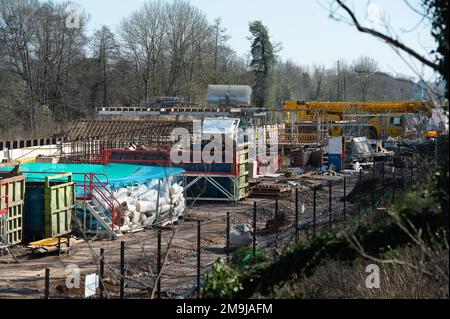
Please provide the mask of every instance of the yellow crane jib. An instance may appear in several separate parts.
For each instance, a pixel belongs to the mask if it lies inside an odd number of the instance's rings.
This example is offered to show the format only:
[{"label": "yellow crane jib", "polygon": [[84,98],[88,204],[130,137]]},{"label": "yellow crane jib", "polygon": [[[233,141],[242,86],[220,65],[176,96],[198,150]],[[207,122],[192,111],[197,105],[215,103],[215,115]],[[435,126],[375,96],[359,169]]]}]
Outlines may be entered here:
[{"label": "yellow crane jib", "polygon": [[342,114],[351,110],[358,109],[358,111],[363,111],[372,114],[397,113],[423,113],[431,117],[433,105],[431,101],[406,101],[384,102],[320,102],[288,101],[284,101],[283,106],[286,111],[297,111],[320,110],[337,114]]},{"label": "yellow crane jib", "polygon": [[289,100],[283,102],[283,108],[286,114],[287,123],[294,124],[318,122],[330,124],[330,135],[335,136],[342,135],[343,129],[339,125],[347,121],[347,125],[365,122],[367,136],[374,139],[389,136],[396,137],[404,135],[406,131],[406,124],[405,117],[416,114],[420,114],[429,118],[432,114],[433,104],[431,101],[411,101],[363,102],[326,102]]}]

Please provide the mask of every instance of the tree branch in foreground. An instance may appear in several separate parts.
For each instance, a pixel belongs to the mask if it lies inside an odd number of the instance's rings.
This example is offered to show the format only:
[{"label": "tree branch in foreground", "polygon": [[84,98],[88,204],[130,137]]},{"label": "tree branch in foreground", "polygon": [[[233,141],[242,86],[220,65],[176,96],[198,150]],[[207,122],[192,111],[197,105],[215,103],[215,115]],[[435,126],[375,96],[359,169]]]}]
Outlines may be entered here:
[{"label": "tree branch in foreground", "polygon": [[348,14],[356,27],[360,32],[367,33],[372,35],[383,40],[389,44],[394,46],[412,56],[422,63],[428,66],[439,73],[439,65],[429,60],[422,56],[414,50],[405,45],[399,41],[389,36],[370,28],[364,27],[360,24],[358,20],[352,10],[340,0],[336,0],[340,7],[344,9]]}]

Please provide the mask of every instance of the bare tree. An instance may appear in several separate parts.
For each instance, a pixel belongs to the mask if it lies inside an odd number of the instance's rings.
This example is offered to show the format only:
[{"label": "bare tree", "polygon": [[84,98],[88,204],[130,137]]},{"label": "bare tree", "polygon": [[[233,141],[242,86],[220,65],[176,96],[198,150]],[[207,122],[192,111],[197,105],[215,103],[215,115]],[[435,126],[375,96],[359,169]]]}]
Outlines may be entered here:
[{"label": "bare tree", "polygon": [[100,30],[96,31],[93,38],[92,43],[94,53],[94,57],[97,63],[100,70],[100,78],[99,82],[102,88],[102,95],[100,104],[105,107],[112,102],[108,94],[109,84],[111,80],[111,70],[115,64],[116,64],[120,54],[118,43],[116,42],[115,37],[108,27],[103,26]]},{"label": "bare tree", "polygon": [[37,29],[36,21],[34,18],[34,13],[38,7],[38,1],[20,1],[16,2],[3,0],[0,3],[0,26],[3,30],[2,35],[2,42],[4,45],[3,49],[6,54],[6,60],[8,68],[13,72],[20,76],[27,88],[27,93],[30,104],[30,108],[26,120],[33,131],[36,105],[36,89],[33,81],[32,58],[33,60],[34,35]]},{"label": "bare tree", "polygon": [[27,94],[29,109],[25,117],[30,129],[35,132],[39,112],[49,110],[56,116],[63,120],[67,120],[68,116],[67,112],[72,100],[70,93],[70,78],[73,64],[82,56],[85,43],[84,29],[87,20],[85,15],[81,14],[79,28],[68,28],[65,24],[68,14],[65,10],[65,3],[60,4],[46,3],[42,4],[36,0],[22,0],[18,1],[2,0],[0,4],[0,27],[3,31],[1,41],[4,45],[4,54],[3,63],[6,69],[20,76],[27,88]]},{"label": "bare tree", "polygon": [[222,21],[220,17],[214,20],[214,25],[212,26],[213,30],[214,42],[214,53],[213,76],[213,83],[217,83],[218,75],[218,67],[220,56],[221,51],[220,48],[224,46],[224,45],[230,38],[230,36],[226,34],[227,29],[223,27],[222,26]]},{"label": "bare tree", "polygon": [[143,10],[136,11],[128,18],[122,21],[120,32],[126,51],[135,64],[136,69],[144,83],[143,87],[144,91],[143,96],[145,100],[149,100],[150,94],[155,96],[159,93],[158,86],[157,63],[162,54],[165,44],[164,39],[166,28],[166,14],[165,5],[160,1],[156,2],[148,2],[144,4]]},{"label": "bare tree", "polygon": [[376,80],[375,73],[377,70],[377,66],[376,62],[372,59],[368,57],[363,56],[356,60],[352,68],[355,75],[356,84],[360,98],[360,100],[364,102],[372,99],[375,88],[375,84]]},{"label": "bare tree", "polygon": [[168,80],[166,90],[166,94],[170,96],[178,93],[180,86],[179,80],[185,60],[192,42],[201,42],[206,34],[201,30],[207,27],[206,16],[198,9],[192,6],[186,1],[177,0],[167,6],[168,29],[167,31],[168,57],[169,65]]},{"label": "bare tree", "polygon": [[325,68],[322,66],[314,66],[313,77],[313,79],[315,83],[315,89],[311,99],[316,101],[319,99],[321,92],[322,88],[322,84],[325,76]]},{"label": "bare tree", "polygon": [[[339,0],[335,0],[338,5],[347,13],[350,18],[352,23],[354,24],[358,31],[369,34],[380,39],[404,52],[413,57],[422,63],[426,65],[434,70],[439,72],[439,65],[436,63],[431,61],[408,46],[404,44],[400,41],[386,34],[380,32],[374,29],[363,26],[359,21],[354,13],[343,1]],[[333,13],[331,16],[334,17]]]}]

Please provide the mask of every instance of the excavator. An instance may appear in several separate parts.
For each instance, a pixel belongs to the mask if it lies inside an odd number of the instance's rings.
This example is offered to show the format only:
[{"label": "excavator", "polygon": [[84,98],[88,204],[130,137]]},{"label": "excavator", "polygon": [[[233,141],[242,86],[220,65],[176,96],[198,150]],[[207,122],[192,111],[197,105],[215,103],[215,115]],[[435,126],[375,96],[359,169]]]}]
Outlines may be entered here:
[{"label": "excavator", "polygon": [[283,107],[286,114],[286,122],[292,125],[299,124],[300,128],[303,124],[307,127],[309,123],[319,124],[327,127],[330,136],[341,136],[348,127],[361,127],[368,138],[373,139],[381,139],[389,137],[394,137],[404,136],[408,129],[408,119],[416,120],[420,117],[424,118],[431,118],[433,105],[431,101],[368,102],[308,102],[292,100],[283,102]]}]

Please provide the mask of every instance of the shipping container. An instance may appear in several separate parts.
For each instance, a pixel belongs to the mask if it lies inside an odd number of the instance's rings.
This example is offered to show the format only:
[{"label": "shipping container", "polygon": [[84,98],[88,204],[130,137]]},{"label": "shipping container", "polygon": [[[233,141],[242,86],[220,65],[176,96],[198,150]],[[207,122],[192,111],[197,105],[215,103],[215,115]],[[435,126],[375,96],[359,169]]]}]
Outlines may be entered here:
[{"label": "shipping container", "polygon": [[20,243],[22,240],[23,229],[22,231],[25,190],[25,177],[22,175],[11,176],[11,173],[0,173],[0,233],[4,241],[9,245],[14,245]]}]

